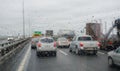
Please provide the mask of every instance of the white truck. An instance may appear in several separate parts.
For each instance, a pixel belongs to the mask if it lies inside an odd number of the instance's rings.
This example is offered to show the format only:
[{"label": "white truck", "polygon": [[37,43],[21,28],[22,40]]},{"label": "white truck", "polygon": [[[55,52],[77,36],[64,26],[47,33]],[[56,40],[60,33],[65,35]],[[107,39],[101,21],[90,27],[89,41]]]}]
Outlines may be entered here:
[{"label": "white truck", "polygon": [[79,36],[75,36],[72,41],[70,45],[69,50],[71,52],[76,52],[74,53],[78,54],[91,53],[95,55],[96,55],[98,50],[99,50],[100,46],[100,43],[98,41],[94,41],[90,35],[81,35]]}]

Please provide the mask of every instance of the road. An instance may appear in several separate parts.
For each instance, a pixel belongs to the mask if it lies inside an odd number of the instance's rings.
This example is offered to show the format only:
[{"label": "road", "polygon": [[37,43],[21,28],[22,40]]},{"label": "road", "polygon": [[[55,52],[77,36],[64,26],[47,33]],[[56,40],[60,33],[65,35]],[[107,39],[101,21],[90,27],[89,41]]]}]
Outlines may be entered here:
[{"label": "road", "polygon": [[118,67],[116,67],[112,68],[108,67],[107,60],[107,54],[101,53],[103,52],[98,52],[98,55],[97,56],[93,55],[76,55],[73,53],[69,53],[69,50],[66,48],[64,48],[60,49],[60,47],[57,51],[57,55],[56,57],[52,56],[37,57],[36,54],[36,50],[30,48],[30,45],[26,45],[24,49],[18,54],[13,57],[15,58],[12,58],[9,60],[4,64],[0,65],[1,69],[0,71],[22,71],[24,69],[26,71],[120,71],[120,68]]}]

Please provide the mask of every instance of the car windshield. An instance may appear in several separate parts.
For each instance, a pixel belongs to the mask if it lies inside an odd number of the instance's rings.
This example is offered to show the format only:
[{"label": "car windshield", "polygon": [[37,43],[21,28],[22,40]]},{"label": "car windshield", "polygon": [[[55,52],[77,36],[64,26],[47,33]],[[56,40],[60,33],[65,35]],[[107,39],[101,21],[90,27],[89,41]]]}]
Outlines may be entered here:
[{"label": "car windshield", "polygon": [[53,43],[55,41],[53,39],[45,38],[44,38],[40,40],[42,43]]},{"label": "car windshield", "polygon": [[78,41],[91,41],[92,40],[91,37],[80,37],[79,36]]},{"label": "car windshield", "polygon": [[120,57],[114,56],[114,54],[113,53],[113,57],[117,57],[115,58],[109,57],[108,53],[112,51],[114,53],[117,48],[120,47],[120,0],[0,0],[0,71],[120,71],[120,67],[115,67],[120,65]]}]

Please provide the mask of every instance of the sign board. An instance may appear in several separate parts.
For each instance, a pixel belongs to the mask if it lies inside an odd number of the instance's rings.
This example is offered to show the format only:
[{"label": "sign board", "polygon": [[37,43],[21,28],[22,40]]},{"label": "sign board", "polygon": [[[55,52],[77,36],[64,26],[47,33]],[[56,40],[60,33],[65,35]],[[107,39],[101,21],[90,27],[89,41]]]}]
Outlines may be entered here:
[{"label": "sign board", "polygon": [[33,37],[38,37],[42,36],[42,35],[41,31],[36,31],[33,33]]}]

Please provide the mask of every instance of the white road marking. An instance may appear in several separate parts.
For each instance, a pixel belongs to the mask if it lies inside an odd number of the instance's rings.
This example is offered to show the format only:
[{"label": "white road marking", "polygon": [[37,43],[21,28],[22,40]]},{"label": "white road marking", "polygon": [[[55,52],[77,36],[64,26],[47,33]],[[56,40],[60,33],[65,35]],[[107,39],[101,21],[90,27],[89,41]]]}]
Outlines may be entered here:
[{"label": "white road marking", "polygon": [[30,53],[30,45],[22,61],[21,62],[20,66],[19,66],[17,71],[24,71],[25,64]]},{"label": "white road marking", "polygon": [[101,54],[105,54],[106,53],[100,52],[97,53]]},{"label": "white road marking", "polygon": [[67,53],[61,50],[59,50],[62,54],[67,55],[69,55]]}]

